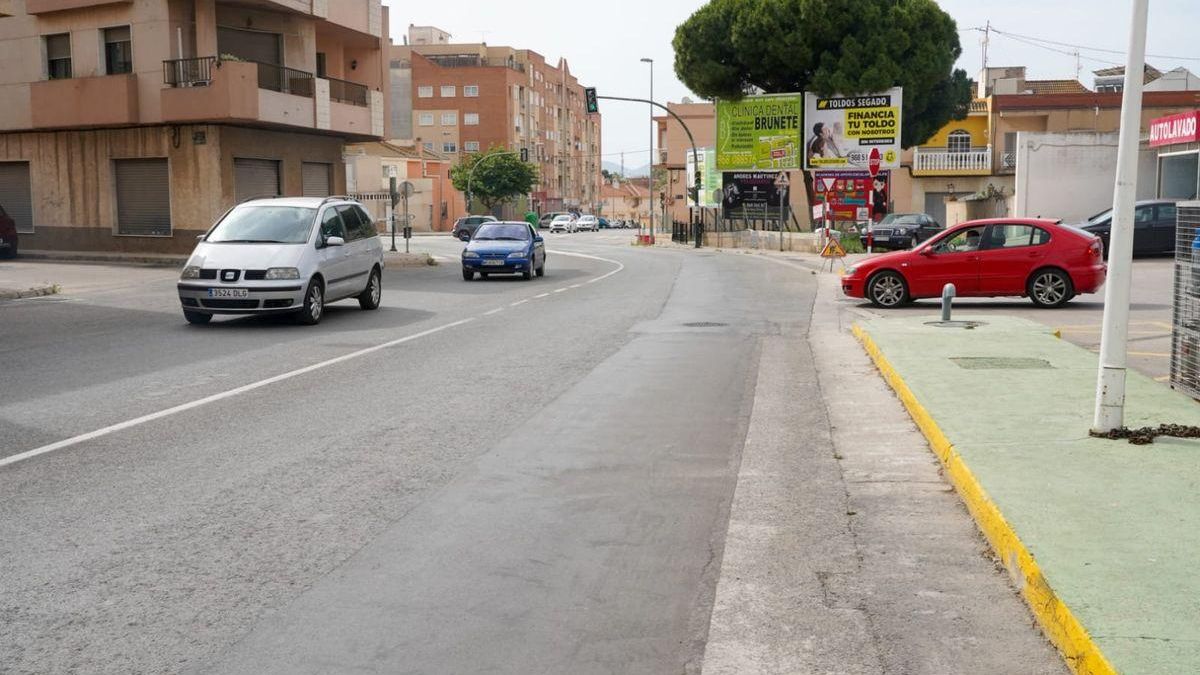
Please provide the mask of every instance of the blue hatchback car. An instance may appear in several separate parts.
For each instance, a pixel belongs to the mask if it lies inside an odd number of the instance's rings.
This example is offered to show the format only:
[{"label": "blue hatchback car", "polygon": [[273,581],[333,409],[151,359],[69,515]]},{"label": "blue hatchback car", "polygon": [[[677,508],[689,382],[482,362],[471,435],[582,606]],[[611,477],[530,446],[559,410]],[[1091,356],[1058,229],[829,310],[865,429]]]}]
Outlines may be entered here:
[{"label": "blue hatchback car", "polygon": [[471,281],[477,272],[483,279],[493,274],[522,275],[527,281],[535,276],[544,276],[546,255],[543,239],[528,222],[494,222],[482,224],[476,231],[462,253],[462,272],[464,280]]}]

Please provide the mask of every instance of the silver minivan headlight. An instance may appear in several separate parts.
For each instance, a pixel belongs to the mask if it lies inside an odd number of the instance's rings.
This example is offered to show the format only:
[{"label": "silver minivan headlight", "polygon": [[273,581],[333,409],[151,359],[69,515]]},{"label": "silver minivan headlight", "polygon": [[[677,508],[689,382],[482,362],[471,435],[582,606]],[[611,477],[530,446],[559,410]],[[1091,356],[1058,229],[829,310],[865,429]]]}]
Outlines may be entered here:
[{"label": "silver minivan headlight", "polygon": [[181,279],[199,279],[201,270],[200,266],[186,266],[181,273]]},{"label": "silver minivan headlight", "polygon": [[300,278],[298,269],[293,267],[275,267],[267,270],[265,277],[266,280],[294,280]]}]

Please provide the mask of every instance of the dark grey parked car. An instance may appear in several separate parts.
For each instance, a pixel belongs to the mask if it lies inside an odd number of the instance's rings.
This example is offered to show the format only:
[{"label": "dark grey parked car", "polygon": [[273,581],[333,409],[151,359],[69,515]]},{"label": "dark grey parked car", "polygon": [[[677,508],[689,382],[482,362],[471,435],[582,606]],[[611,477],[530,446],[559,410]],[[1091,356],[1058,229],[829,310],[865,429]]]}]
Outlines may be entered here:
[{"label": "dark grey parked car", "polygon": [[[886,249],[895,250],[908,249],[942,231],[943,227],[933,217],[923,213],[910,213],[908,214],[889,214],[873,227],[873,250]],[[867,242],[867,235],[864,229],[860,234],[860,241],[865,249]]]},{"label": "dark grey parked car", "polygon": [[457,238],[465,241],[470,239],[481,224],[489,222],[497,222],[496,218],[492,216],[482,215],[473,215],[459,218],[456,222],[452,231],[452,235]]},{"label": "dark grey parked car", "polygon": [[[1133,254],[1138,255],[1168,254],[1174,252],[1176,243],[1176,200],[1161,199],[1138,201],[1135,206],[1134,219],[1134,239]],[[1108,256],[1112,219],[1112,210],[1108,209],[1075,226],[1100,237],[1104,247],[1104,257]]]}]

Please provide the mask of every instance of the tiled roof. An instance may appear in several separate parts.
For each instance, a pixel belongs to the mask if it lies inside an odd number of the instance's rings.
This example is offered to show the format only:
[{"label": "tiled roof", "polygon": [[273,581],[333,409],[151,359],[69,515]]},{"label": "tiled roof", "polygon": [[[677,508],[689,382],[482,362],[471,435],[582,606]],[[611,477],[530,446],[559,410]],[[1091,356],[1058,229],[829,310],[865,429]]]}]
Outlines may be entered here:
[{"label": "tiled roof", "polygon": [[1037,95],[1044,94],[1085,93],[1090,91],[1081,83],[1077,80],[1026,80],[1025,84],[1030,93]]},{"label": "tiled roof", "polygon": [[[1099,77],[1123,76],[1125,72],[1125,66],[1116,66],[1093,71],[1093,74]],[[1152,82],[1162,76],[1161,72],[1149,64],[1145,64],[1144,69],[1144,83]]]},{"label": "tiled roof", "polygon": [[969,113],[986,113],[988,110],[988,105],[986,99],[973,99],[969,105]]}]

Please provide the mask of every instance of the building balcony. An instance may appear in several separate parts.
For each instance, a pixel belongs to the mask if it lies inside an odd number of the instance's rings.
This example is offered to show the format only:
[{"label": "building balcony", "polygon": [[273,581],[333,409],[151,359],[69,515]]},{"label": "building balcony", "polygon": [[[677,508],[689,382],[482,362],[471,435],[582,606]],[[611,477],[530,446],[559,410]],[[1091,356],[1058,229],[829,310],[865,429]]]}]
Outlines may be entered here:
[{"label": "building balcony", "polygon": [[954,151],[943,148],[926,148],[916,147],[913,154],[913,176],[922,176],[988,175],[992,174],[992,152],[990,148],[972,148],[968,150]]},{"label": "building balcony", "polygon": [[[382,13],[381,0],[243,0],[242,4],[314,17],[357,32],[378,37],[382,37]],[[68,0],[56,0],[62,2]],[[41,0],[47,2],[51,0]]]},{"label": "building balcony", "polygon": [[26,0],[26,12],[31,15],[105,5],[123,4],[127,5],[131,4],[133,0]]},{"label": "building balcony", "polygon": [[164,61],[164,83],[168,85],[161,94],[163,120],[167,122],[236,122],[329,131],[362,138],[382,136],[382,98],[362,84],[342,80],[318,78],[307,72],[270,64],[220,60],[214,57]]},{"label": "building balcony", "polygon": [[39,129],[82,127],[118,126],[137,124],[139,120],[137,75],[132,74],[59,79],[34,82],[30,86],[30,100],[32,128]]}]

